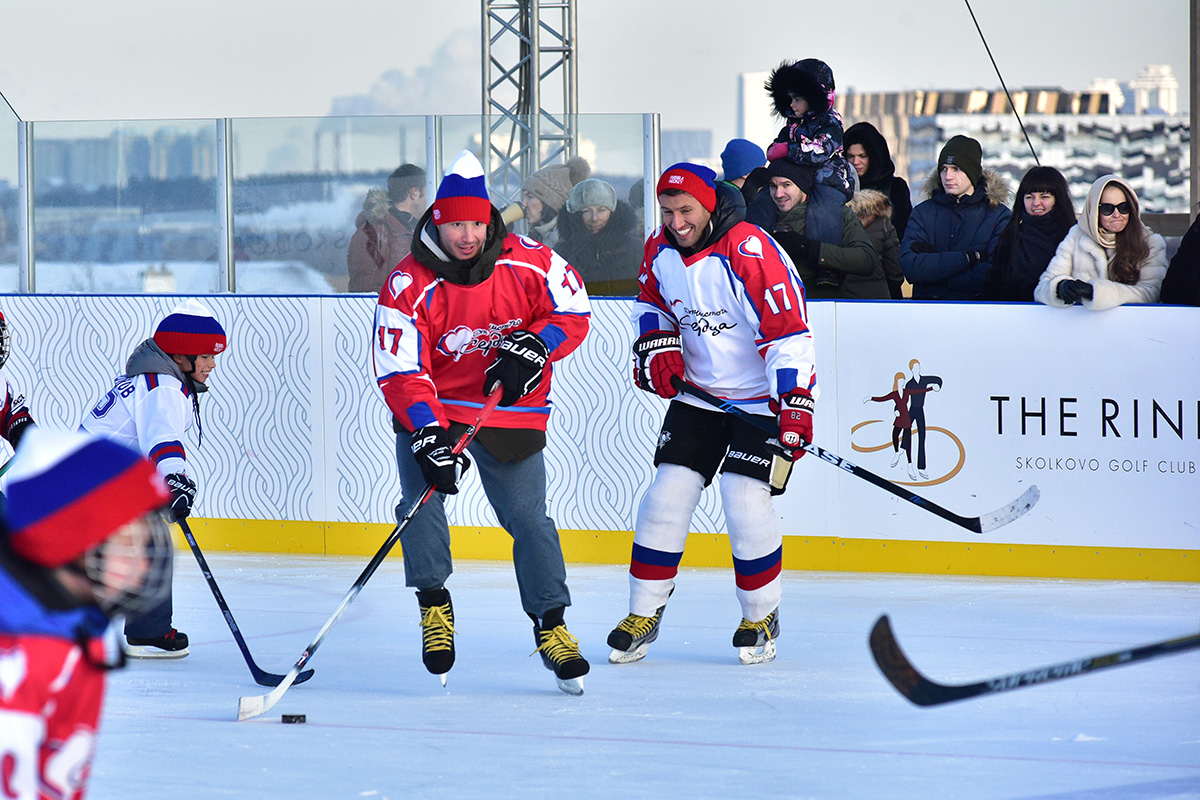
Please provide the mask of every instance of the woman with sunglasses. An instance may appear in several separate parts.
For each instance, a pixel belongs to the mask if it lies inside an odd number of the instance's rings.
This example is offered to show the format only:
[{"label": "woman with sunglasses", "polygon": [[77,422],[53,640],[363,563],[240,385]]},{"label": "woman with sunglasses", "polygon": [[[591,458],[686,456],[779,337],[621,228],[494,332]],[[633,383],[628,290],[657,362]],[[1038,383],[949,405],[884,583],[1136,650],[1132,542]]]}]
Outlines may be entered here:
[{"label": "woman with sunglasses", "polygon": [[1159,299],[1161,286],[1166,270],[1165,245],[1163,238],[1141,223],[1136,194],[1122,178],[1111,174],[1101,177],[1092,185],[1079,220],[1063,240],[1035,288],[1034,296],[1037,301],[1050,306],[1063,307],[1080,304],[1091,310],[1103,310],[1129,303],[1156,303]]}]

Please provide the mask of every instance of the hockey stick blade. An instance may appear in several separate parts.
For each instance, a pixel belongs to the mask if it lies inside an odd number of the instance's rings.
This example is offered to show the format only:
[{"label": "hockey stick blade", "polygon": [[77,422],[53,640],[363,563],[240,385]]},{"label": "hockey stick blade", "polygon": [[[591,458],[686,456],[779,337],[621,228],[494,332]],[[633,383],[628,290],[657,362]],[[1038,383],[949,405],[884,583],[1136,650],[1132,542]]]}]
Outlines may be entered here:
[{"label": "hockey stick blade", "polygon": [[[285,676],[265,671],[256,664],[241,632],[218,586],[205,557],[198,545],[186,519],[180,519],[179,524],[207,583],[246,663],[256,683],[263,686],[277,686],[282,682]],[[314,670],[308,670],[296,676],[294,683],[302,683],[312,677]]]},{"label": "hockey stick blade", "polygon": [[[272,708],[297,679],[304,667],[315,654],[328,632],[351,604],[394,546],[407,526],[434,492],[434,486],[428,483],[420,496],[411,504],[392,531],[343,598],[334,612],[324,624],[288,673],[276,687],[265,695],[240,697],[237,720],[243,721],[262,715]],[[482,407],[474,423],[461,434],[453,448],[454,453],[461,453],[473,439],[475,434],[499,403],[503,393],[502,388],[497,388]]]},{"label": "hockey stick blade", "polygon": [[1200,633],[1133,648],[1052,665],[1033,670],[1006,675],[975,683],[955,685],[940,684],[929,679],[914,667],[899,646],[886,615],[882,615],[873,626],[869,638],[870,649],[877,665],[885,677],[899,693],[916,705],[924,707],[935,706],[983,695],[1004,692],[1086,674],[1091,672],[1200,648]]},{"label": "hockey stick blade", "polygon": [[[823,462],[828,463],[966,529],[976,533],[991,531],[1013,521],[1028,512],[1039,499],[1040,493],[1036,486],[1031,486],[1015,501],[982,517],[968,517],[957,514],[928,499],[863,468],[834,453],[810,442],[800,444],[801,448]],[[777,438],[779,434],[778,427],[767,419],[749,413],[732,403],[723,400],[692,384],[674,376],[671,383],[678,391],[690,395],[743,420]]]}]

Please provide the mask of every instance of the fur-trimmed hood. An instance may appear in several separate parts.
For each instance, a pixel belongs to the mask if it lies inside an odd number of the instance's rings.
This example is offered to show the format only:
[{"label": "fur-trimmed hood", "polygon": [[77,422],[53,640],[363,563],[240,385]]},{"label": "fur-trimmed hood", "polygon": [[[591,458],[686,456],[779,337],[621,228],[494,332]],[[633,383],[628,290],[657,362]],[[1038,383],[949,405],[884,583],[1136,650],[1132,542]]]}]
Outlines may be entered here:
[{"label": "fur-trimmed hood", "polygon": [[368,191],[362,207],[362,214],[366,221],[374,225],[380,225],[387,216],[393,203],[385,190],[373,188]]},{"label": "fur-trimmed hood", "polygon": [[850,208],[860,220],[866,217],[878,217],[891,218],[892,212],[892,203],[890,198],[881,191],[869,189],[862,189],[855,193],[849,202]]},{"label": "fur-trimmed hood", "polygon": [[832,71],[826,63],[818,59],[810,58],[795,62],[785,62],[772,71],[764,86],[771,97],[774,111],[780,117],[786,119],[792,116],[790,93],[794,93],[804,98],[808,103],[810,112],[826,113],[833,107],[835,95],[835,84]]},{"label": "fur-trimmed hood", "polygon": [[[1007,178],[993,169],[984,168],[981,182],[985,183],[988,202],[990,206],[1008,206],[1012,190]],[[945,191],[942,187],[938,171],[935,170],[922,186],[922,193],[931,198],[935,197],[940,194],[944,195]],[[977,192],[979,187],[975,186]]]}]

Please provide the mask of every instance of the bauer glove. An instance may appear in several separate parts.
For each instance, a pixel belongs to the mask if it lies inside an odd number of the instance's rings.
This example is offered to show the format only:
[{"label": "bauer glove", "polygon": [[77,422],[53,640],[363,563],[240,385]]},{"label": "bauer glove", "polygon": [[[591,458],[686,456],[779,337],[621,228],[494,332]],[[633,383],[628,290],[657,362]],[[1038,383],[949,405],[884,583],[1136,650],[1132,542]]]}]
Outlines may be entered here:
[{"label": "bauer glove", "polygon": [[453,439],[447,430],[437,425],[430,425],[419,429],[412,434],[411,451],[427,482],[433,485],[436,490],[445,494],[456,494],[459,490],[457,482],[470,466],[470,460],[465,453],[453,453]]},{"label": "bauer glove", "polygon": [[498,385],[504,389],[499,405],[510,406],[532,392],[540,385],[548,358],[548,349],[544,341],[535,333],[525,330],[517,330],[505,338],[500,344],[496,358],[486,370],[483,390],[484,396],[490,396]]},{"label": "bauer glove", "polygon": [[172,473],[165,476],[164,481],[171,495],[171,501],[168,507],[169,522],[177,522],[189,516],[193,506],[197,489],[197,484],[184,473]]}]

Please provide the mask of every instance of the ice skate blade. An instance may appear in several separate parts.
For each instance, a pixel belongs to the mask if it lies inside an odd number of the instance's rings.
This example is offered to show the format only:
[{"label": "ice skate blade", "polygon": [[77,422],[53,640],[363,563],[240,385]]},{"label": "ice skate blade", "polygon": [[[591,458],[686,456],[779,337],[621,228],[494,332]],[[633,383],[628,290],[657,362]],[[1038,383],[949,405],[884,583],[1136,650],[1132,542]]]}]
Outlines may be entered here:
[{"label": "ice skate blade", "polygon": [[633,663],[641,660],[646,656],[648,649],[648,643],[644,643],[630,651],[626,651],[614,649],[610,652],[609,658],[609,662],[613,664],[624,664]]},{"label": "ice skate blade", "polygon": [[126,645],[125,652],[126,658],[133,659],[158,660],[167,660],[180,659],[186,657],[189,653],[188,648],[175,651],[168,651],[152,646],[142,646]]},{"label": "ice skate blade", "polygon": [[565,693],[576,696],[581,696],[584,692],[583,676],[570,679],[555,678],[559,689]]},{"label": "ice skate blade", "polygon": [[776,655],[776,646],[773,640],[760,647],[742,647],[738,648],[738,654],[739,660],[742,664],[749,665],[766,663],[772,661]]}]

